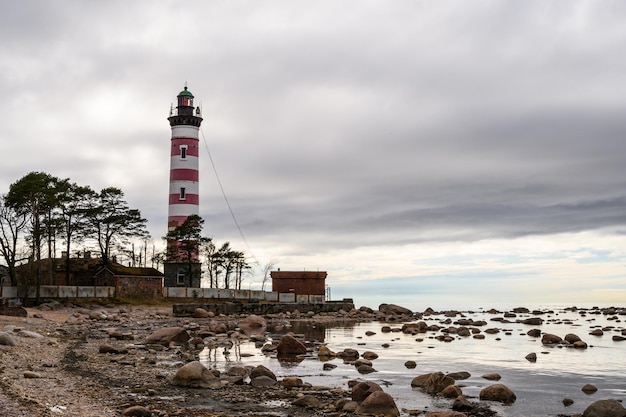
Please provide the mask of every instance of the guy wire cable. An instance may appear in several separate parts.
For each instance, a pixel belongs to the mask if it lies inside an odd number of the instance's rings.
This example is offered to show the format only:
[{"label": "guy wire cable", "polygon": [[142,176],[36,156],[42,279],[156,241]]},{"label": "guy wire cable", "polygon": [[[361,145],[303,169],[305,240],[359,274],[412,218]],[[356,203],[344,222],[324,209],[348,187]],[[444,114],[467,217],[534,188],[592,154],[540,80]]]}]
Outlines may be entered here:
[{"label": "guy wire cable", "polygon": [[228,208],[232,218],[241,236],[247,247],[251,257],[254,259],[255,263],[259,266],[261,265],[260,263],[254,254],[237,220],[234,212],[231,206],[226,194],[214,162],[202,127],[201,126],[200,131],[201,131],[205,147],[213,170],[217,181],[224,199]]}]

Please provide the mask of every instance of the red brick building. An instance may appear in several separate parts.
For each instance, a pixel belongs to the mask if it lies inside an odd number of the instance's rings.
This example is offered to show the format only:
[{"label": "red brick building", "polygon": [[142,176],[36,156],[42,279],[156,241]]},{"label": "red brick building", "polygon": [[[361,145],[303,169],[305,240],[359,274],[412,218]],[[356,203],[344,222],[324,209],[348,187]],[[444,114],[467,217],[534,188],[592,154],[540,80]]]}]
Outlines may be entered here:
[{"label": "red brick building", "polygon": [[325,282],[327,275],[326,271],[279,271],[272,271],[270,275],[272,279],[272,291],[280,293],[293,293],[299,295],[319,295],[324,296],[326,286]]}]

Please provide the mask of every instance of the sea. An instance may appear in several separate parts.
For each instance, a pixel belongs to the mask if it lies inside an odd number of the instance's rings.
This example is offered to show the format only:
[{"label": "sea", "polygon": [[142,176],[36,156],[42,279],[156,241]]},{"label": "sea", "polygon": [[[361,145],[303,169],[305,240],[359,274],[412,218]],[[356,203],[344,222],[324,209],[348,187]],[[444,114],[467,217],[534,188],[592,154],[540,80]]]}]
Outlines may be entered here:
[{"label": "sea", "polygon": [[[312,385],[348,389],[349,380],[374,381],[393,397],[403,417],[419,412],[450,410],[452,400],[428,395],[411,387],[411,381],[418,375],[435,372],[469,372],[471,376],[457,383],[470,401],[478,402],[480,390],[494,383],[504,384],[516,394],[517,400],[510,405],[484,401],[500,416],[521,417],[552,416],[568,416],[581,413],[592,403],[601,399],[626,400],[626,341],[613,341],[613,335],[621,336],[625,327],[626,315],[606,314],[599,308],[543,307],[526,313],[517,313],[515,317],[504,318],[505,309],[495,312],[481,309],[461,311],[452,318],[442,312],[414,320],[445,327],[455,326],[455,319],[464,318],[487,322],[481,329],[484,339],[456,336],[449,343],[436,339],[442,331],[431,331],[417,335],[405,334],[397,330],[406,322],[312,321],[291,321],[285,330],[338,352],[350,347],[360,353],[371,351],[379,356],[371,363],[376,372],[360,375],[354,366],[339,359],[328,361],[337,367],[324,371],[324,363],[314,354],[300,356],[287,361],[262,353],[258,343],[243,341],[229,349],[204,349],[200,360],[208,367],[226,371],[233,365],[248,366],[265,365],[279,377],[295,376]],[[571,333],[578,335],[588,346],[585,350],[561,346],[543,346],[540,338],[528,336],[528,331],[535,328],[562,337]],[[540,317],[545,321],[539,326],[525,325],[520,322],[528,317]],[[587,383],[597,387],[597,391],[589,395],[581,390]],[[486,380],[482,375],[496,373],[502,377],[498,382]],[[536,353],[537,359],[534,363],[525,358],[529,353]],[[405,366],[406,361],[415,361],[417,365],[413,370]],[[279,339],[283,334],[269,332],[269,339]],[[596,329],[603,329],[603,336],[589,334]],[[499,333],[485,334],[487,328],[497,328]],[[566,407],[562,401],[567,397],[574,403]],[[382,332],[383,326],[391,326],[392,332]]]}]

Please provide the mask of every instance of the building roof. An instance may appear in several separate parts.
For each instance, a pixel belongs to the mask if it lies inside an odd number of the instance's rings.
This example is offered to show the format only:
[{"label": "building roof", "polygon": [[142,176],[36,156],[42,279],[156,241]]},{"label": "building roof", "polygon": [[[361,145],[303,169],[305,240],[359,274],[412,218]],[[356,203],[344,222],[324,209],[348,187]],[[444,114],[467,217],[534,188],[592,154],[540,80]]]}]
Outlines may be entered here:
[{"label": "building roof", "polygon": [[127,267],[120,264],[114,263],[110,263],[105,266],[99,271],[95,274],[97,275],[103,270],[109,270],[112,274],[116,275],[129,276],[149,276],[156,277],[154,276],[162,277],[163,273],[154,268],[138,267]]}]

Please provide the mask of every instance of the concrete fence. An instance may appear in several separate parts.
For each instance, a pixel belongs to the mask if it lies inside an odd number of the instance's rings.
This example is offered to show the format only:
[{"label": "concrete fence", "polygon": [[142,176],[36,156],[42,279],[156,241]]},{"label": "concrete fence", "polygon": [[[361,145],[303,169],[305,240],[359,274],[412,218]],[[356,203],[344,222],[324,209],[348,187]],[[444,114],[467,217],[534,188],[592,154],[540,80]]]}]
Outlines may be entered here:
[{"label": "concrete fence", "polygon": [[[291,293],[283,293],[253,290],[241,290],[206,288],[163,287],[163,298],[182,298],[215,299],[239,301],[247,301],[310,304],[321,304],[326,302],[324,295],[303,295]],[[40,286],[40,297],[45,298],[108,298],[116,296],[115,287],[79,286]],[[0,298],[18,298],[18,287],[0,287]],[[35,288],[30,288],[28,298],[35,298]]]}]

